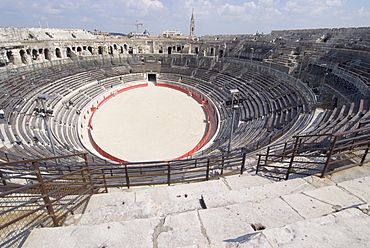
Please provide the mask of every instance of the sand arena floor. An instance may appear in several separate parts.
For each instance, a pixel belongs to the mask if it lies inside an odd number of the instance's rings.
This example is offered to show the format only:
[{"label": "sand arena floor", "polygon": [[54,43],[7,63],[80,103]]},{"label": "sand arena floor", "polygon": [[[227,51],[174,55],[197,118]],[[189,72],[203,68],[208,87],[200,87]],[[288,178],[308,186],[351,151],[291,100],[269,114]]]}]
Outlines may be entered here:
[{"label": "sand arena floor", "polygon": [[185,93],[169,88],[156,86],[150,82],[147,87],[132,89],[119,94],[102,105],[96,112],[92,121],[93,129],[91,133],[96,143],[107,153],[123,160],[132,162],[139,161],[147,161],[168,160],[180,157],[194,148],[202,139],[206,131],[206,116],[201,104]]}]

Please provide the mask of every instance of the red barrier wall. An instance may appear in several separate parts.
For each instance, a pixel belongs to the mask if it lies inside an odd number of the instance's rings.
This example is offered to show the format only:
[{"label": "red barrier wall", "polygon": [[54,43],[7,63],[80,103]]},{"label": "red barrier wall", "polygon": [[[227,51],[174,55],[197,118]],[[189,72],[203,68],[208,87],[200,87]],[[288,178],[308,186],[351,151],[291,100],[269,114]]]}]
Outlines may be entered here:
[{"label": "red barrier wall", "polygon": [[106,102],[110,99],[119,94],[128,90],[149,86],[148,85],[147,83],[143,84],[140,84],[131,86],[121,89],[116,92],[111,94],[98,103],[97,107],[91,108],[91,113],[88,124],[89,128],[90,128],[88,133],[90,141],[96,150],[103,156],[113,161],[119,162],[122,163],[128,163],[128,161],[123,160],[116,157],[104,151],[95,141],[92,136],[91,131],[93,128],[92,124],[92,120],[96,110]]},{"label": "red barrier wall", "polygon": [[[205,97],[205,96],[194,90],[182,88],[179,86],[163,83],[157,83],[156,86],[166,87],[181,91],[190,95],[195,99],[201,104],[202,104],[206,112],[208,123],[207,129],[206,133],[203,138],[193,149],[179,157],[172,160],[178,160],[187,157],[201,149],[213,136],[217,130],[218,120],[215,108],[212,104],[211,106],[209,102]],[[110,99],[116,95],[131,89],[142,87],[145,87],[149,84],[140,84],[118,90],[116,93],[113,93],[108,96],[99,103],[96,108],[91,108],[91,115],[88,124],[90,129],[89,132],[89,137],[92,144],[97,151],[103,156],[113,161],[124,163],[129,163],[129,162],[116,157],[108,153],[101,148],[94,140],[92,136],[91,131],[93,128],[92,123],[92,119],[97,109]]]}]

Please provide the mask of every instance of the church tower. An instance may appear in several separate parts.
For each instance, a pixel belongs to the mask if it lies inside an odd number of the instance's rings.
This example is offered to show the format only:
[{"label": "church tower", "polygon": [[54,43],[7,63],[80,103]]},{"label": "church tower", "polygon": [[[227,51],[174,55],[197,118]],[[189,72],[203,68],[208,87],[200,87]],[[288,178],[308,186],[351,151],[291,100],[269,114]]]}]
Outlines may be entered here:
[{"label": "church tower", "polygon": [[190,37],[193,38],[195,37],[195,25],[194,12],[194,8],[192,11],[190,26]]}]

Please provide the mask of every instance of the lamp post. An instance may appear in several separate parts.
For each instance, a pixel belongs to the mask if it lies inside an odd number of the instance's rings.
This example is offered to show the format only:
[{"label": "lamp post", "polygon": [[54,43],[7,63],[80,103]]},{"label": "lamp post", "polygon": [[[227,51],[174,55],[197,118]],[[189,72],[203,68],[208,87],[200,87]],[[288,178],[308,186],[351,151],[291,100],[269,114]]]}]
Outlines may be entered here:
[{"label": "lamp post", "polygon": [[228,145],[228,149],[227,151],[229,155],[231,148],[231,143],[233,136],[234,129],[235,115],[236,110],[239,108],[240,96],[239,91],[238,89],[230,89],[231,97],[229,101],[228,102],[230,106],[232,110],[232,120],[230,132]]}]

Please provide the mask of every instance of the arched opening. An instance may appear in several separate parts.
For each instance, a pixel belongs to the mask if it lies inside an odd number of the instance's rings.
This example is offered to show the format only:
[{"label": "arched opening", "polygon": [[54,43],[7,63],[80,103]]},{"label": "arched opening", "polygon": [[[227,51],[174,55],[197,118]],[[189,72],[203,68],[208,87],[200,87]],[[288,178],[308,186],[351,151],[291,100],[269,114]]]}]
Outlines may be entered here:
[{"label": "arched opening", "polygon": [[6,54],[9,62],[14,64],[14,57],[12,51],[7,51]]},{"label": "arched opening", "polygon": [[123,47],[126,52],[127,50],[127,44],[124,44]]},{"label": "arched opening", "polygon": [[61,52],[59,48],[56,48],[55,53],[56,57],[58,58],[62,58]]},{"label": "arched opening", "polygon": [[211,47],[210,52],[210,56],[214,56],[214,49],[215,48]]},{"label": "arched opening", "polygon": [[219,56],[220,58],[223,57],[224,53],[223,55],[224,51],[223,50],[219,50]]},{"label": "arched opening", "polygon": [[32,52],[32,58],[33,60],[37,60],[38,58],[38,53],[36,49],[33,49]]},{"label": "arched opening", "polygon": [[115,43],[113,46],[114,51],[115,50],[117,50],[117,45]]},{"label": "arched opening", "polygon": [[113,50],[112,46],[109,46],[108,49],[108,54],[113,54]]},{"label": "arched opening", "polygon": [[71,58],[72,54],[72,51],[70,47],[67,47],[66,54],[68,58]]},{"label": "arched opening", "polygon": [[81,47],[77,47],[77,51],[81,56],[82,48]]},{"label": "arched opening", "polygon": [[168,54],[171,54],[172,52],[172,47],[168,47]]},{"label": "arched opening", "polygon": [[195,54],[199,54],[199,47],[195,47]]},{"label": "arched opening", "polygon": [[121,54],[124,53],[124,50],[122,46],[120,46],[120,52]]},{"label": "arched opening", "polygon": [[44,49],[44,55],[45,59],[49,60],[50,62],[51,58],[51,55],[49,49]]},{"label": "arched opening", "polygon": [[128,49],[129,54],[133,54],[133,48],[131,47],[129,47],[129,51]]},{"label": "arched opening", "polygon": [[163,53],[163,47],[161,45],[159,48],[159,53]]},{"label": "arched opening", "polygon": [[93,49],[90,45],[87,49],[92,55],[93,53]]},{"label": "arched opening", "polygon": [[100,46],[98,48],[98,54],[102,55],[103,53],[103,48],[104,47]]},{"label": "arched opening", "polygon": [[26,53],[24,50],[20,50],[20,53],[21,61],[23,64],[27,64]]}]

